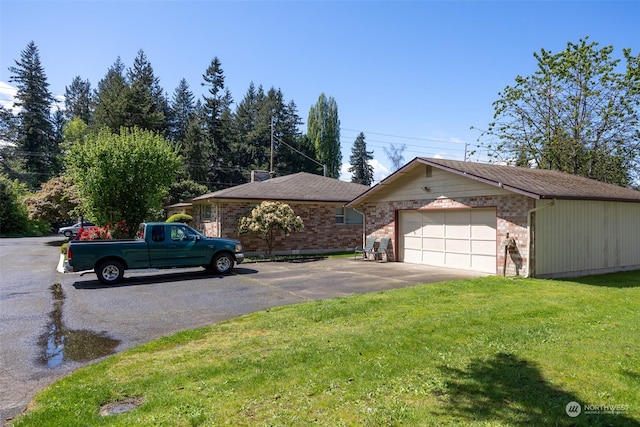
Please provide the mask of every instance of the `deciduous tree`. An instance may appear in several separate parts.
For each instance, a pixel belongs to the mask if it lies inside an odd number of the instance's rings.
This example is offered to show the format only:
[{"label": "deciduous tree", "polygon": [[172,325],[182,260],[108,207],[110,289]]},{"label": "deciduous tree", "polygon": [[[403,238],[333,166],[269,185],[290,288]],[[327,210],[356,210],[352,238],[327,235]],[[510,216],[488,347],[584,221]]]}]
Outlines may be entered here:
[{"label": "deciduous tree", "polygon": [[304,227],[302,219],[298,216],[288,204],[280,202],[264,201],[253,209],[249,215],[240,219],[238,230],[239,234],[250,233],[257,233],[267,246],[266,256],[270,256],[273,250],[275,238],[280,234],[287,236],[294,232],[300,232]]},{"label": "deciduous tree", "polygon": [[28,214],[22,199],[29,193],[26,186],[17,180],[12,180],[6,175],[0,173],[0,233],[5,234],[21,234],[26,232],[29,227]]},{"label": "deciduous tree", "polygon": [[310,109],[307,125],[307,135],[314,143],[316,154],[318,161],[327,166],[327,176],[335,178],[339,178],[342,161],[340,138],[340,122],[338,116],[338,107],[336,102],[333,97],[328,97],[323,93],[319,97],[317,102]]},{"label": "deciduous tree", "polygon": [[119,134],[114,134],[107,129],[90,135],[84,144],[73,144],[67,157],[68,172],[75,182],[86,213],[100,225],[123,220],[130,225],[136,225],[146,219],[151,212],[161,208],[176,170],[180,167],[180,160],[171,144],[157,133],[137,128],[121,128]]},{"label": "deciduous tree", "polygon": [[76,189],[69,177],[63,176],[55,177],[44,183],[39,191],[27,197],[25,200],[30,219],[46,221],[51,224],[56,224],[65,220],[70,220],[76,218],[76,209],[80,204]]},{"label": "deciduous tree", "polygon": [[614,184],[627,185],[636,177],[640,150],[640,72],[637,57],[632,57],[630,49],[622,49],[627,63],[626,71],[621,71],[620,60],[613,58],[613,46],[598,47],[598,43],[582,39],[577,43],[569,42],[565,50],[555,54],[544,49],[533,55],[537,61],[537,70],[528,77],[517,76],[513,86],[507,86],[500,94],[500,99],[494,102],[495,120],[482,137],[491,138],[487,144],[494,158],[513,162],[518,165],[558,170]]}]

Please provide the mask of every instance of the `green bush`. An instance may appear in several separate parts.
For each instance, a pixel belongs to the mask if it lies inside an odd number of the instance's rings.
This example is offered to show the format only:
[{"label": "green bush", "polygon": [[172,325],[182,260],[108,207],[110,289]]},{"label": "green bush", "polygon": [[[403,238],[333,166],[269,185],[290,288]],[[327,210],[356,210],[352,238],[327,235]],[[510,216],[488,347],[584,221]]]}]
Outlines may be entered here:
[{"label": "green bush", "polygon": [[26,186],[17,180],[11,180],[7,175],[3,174],[0,177],[0,234],[7,235],[24,235],[28,233],[30,227],[27,210],[22,200],[28,193]]},{"label": "green bush", "polygon": [[167,223],[177,222],[184,223],[188,223],[192,221],[193,221],[193,217],[190,215],[182,213],[178,213],[173,215],[166,220]]}]

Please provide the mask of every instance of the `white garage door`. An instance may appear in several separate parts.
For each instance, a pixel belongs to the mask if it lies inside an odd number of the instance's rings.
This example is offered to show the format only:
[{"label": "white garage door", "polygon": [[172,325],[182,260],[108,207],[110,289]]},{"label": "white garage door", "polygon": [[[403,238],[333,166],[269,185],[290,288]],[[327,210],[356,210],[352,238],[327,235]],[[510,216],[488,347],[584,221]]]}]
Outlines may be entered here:
[{"label": "white garage door", "polygon": [[457,268],[492,273],[496,274],[496,209],[466,209],[464,210],[404,211],[400,211],[399,220],[400,254],[404,262]]}]

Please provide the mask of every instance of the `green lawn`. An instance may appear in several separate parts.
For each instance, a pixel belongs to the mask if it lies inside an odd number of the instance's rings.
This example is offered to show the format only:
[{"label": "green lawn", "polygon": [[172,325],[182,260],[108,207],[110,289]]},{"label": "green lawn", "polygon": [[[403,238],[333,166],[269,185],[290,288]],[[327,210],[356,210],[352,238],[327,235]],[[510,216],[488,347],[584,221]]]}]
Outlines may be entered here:
[{"label": "green lawn", "polygon": [[[435,284],[272,309],[196,330],[185,331],[128,351],[79,370],[39,393],[31,410],[14,422],[19,426],[157,425],[176,426],[273,426],[322,425],[326,426],[455,425],[503,426],[582,425],[640,425],[640,271],[562,281],[492,277]],[[105,416],[98,414],[103,404],[134,399],[140,406],[129,412]],[[578,402],[583,412],[575,418],[567,416],[566,407],[571,402]]]}]

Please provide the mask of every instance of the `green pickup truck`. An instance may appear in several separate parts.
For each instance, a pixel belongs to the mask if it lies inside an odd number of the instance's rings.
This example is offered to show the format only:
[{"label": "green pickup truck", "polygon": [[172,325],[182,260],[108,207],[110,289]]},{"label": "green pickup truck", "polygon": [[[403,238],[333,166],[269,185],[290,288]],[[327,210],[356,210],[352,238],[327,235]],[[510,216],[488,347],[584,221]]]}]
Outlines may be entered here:
[{"label": "green pickup truck", "polygon": [[158,269],[201,266],[221,274],[230,273],[235,263],[240,264],[245,258],[240,242],[231,239],[217,238],[208,238],[192,228],[182,223],[141,223],[136,239],[124,240],[102,240],[86,241],[74,240],[69,242],[65,264],[65,272],[74,272],[94,270],[99,280],[105,284],[114,284],[122,280],[125,270],[157,268]]}]

